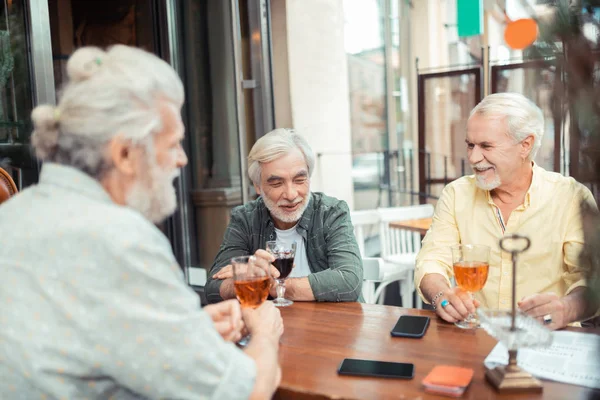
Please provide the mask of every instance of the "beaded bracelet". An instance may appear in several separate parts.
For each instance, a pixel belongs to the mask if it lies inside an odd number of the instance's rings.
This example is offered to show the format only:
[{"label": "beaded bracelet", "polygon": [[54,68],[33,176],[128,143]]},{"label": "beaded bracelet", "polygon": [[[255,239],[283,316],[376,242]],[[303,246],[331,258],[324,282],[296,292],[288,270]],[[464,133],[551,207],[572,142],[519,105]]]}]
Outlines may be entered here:
[{"label": "beaded bracelet", "polygon": [[436,295],[435,295],[431,301],[431,306],[432,304],[434,311],[436,308],[436,302],[443,294],[443,292],[440,292]]}]

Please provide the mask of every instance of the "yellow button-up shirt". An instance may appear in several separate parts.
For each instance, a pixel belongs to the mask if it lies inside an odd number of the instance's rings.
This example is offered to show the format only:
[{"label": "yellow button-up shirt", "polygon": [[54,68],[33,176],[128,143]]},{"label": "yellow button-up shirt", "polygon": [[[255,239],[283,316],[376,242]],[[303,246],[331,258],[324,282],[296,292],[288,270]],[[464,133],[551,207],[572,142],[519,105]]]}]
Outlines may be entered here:
[{"label": "yellow button-up shirt", "polygon": [[583,234],[580,205],[582,200],[597,213],[597,206],[590,191],[572,178],[568,178],[553,172],[549,172],[534,164],[532,183],[525,197],[524,203],[514,210],[507,221],[502,220],[489,192],[476,187],[474,175],[460,178],[445,187],[436,207],[432,225],[425,237],[416,261],[415,284],[421,297],[420,282],[426,274],[439,273],[449,279],[452,275],[452,256],[450,247],[455,244],[481,244],[491,247],[489,273],[486,285],[475,297],[484,308],[507,309],[511,308],[512,274],[511,254],[500,250],[499,241],[503,236],[517,233],[529,237],[531,241],[531,248],[518,256],[516,298],[544,292],[553,292],[562,297],[576,288],[585,285],[584,271],[590,267],[589,263],[580,261],[579,256],[583,246]]}]

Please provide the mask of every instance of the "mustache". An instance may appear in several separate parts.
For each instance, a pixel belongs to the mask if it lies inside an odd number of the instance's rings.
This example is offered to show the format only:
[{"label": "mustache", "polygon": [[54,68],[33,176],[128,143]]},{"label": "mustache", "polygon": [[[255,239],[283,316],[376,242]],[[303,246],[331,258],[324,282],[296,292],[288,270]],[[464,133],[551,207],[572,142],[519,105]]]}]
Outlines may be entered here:
[{"label": "mustache", "polygon": [[471,164],[471,167],[474,169],[479,169],[496,168],[492,165],[487,163],[479,163],[475,164]]},{"label": "mustache", "polygon": [[277,203],[278,206],[294,206],[303,202],[303,199],[299,199],[291,202],[286,201],[282,201]]},{"label": "mustache", "polygon": [[168,174],[169,180],[172,181],[181,176],[181,169],[177,169],[169,173]]}]

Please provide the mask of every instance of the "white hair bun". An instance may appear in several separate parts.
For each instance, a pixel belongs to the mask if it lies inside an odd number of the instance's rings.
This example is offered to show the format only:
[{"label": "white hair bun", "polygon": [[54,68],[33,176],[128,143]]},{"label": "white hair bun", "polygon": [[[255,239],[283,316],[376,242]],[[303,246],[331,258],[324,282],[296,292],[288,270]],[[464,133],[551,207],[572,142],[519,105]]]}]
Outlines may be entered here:
[{"label": "white hair bun", "polygon": [[32,144],[36,151],[37,156],[43,160],[54,153],[57,146],[59,133],[56,108],[50,105],[40,105],[33,110],[31,116],[34,128],[31,138]]},{"label": "white hair bun", "polygon": [[67,65],[67,73],[71,81],[78,82],[88,79],[100,68],[105,61],[106,56],[106,52],[97,47],[84,47],[75,51],[69,59]]}]

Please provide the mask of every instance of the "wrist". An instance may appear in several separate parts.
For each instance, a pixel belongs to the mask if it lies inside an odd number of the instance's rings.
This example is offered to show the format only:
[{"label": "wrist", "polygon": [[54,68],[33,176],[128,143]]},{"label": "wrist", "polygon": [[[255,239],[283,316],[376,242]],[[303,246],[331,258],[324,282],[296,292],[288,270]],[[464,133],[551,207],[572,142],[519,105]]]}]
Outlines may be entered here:
[{"label": "wrist", "polygon": [[258,327],[255,329],[248,328],[253,340],[257,339],[257,341],[263,342],[267,342],[272,344],[277,343],[279,339],[276,333],[264,328]]},{"label": "wrist", "polygon": [[577,289],[563,297],[559,300],[562,305],[563,309],[563,314],[565,317],[565,325],[583,319],[585,312],[585,300],[583,299],[582,292]]},{"label": "wrist", "polygon": [[427,300],[431,303],[438,296],[437,302],[439,303],[440,296],[437,295],[446,291],[450,288],[446,279],[443,275],[436,273],[432,274],[428,274],[424,276],[421,282],[421,290]]},{"label": "wrist", "polygon": [[219,289],[219,293],[222,299],[225,300],[235,298],[235,292],[234,288],[233,279],[231,278],[227,278],[221,282]]},{"label": "wrist", "polygon": [[295,287],[295,283],[294,281],[299,278],[287,278],[285,281],[285,298],[292,300],[295,300],[294,295]]}]

